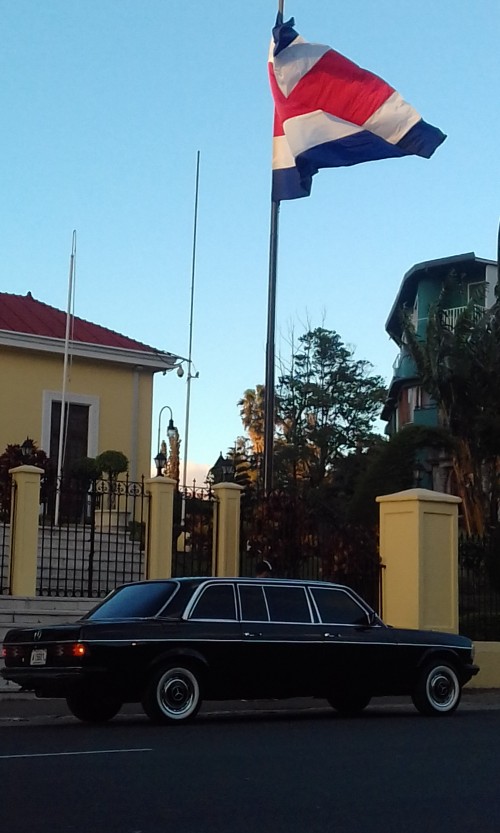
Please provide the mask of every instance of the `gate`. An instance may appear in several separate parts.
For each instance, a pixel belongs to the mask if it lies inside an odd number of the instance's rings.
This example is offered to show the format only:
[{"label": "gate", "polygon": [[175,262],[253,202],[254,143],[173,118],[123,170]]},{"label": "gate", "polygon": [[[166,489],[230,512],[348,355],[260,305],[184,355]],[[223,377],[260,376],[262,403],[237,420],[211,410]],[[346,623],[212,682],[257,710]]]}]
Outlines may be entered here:
[{"label": "gate", "polygon": [[459,563],[458,567],[459,585],[459,631],[475,641],[500,641],[500,533],[495,529],[489,537],[462,537],[459,541]]},{"label": "gate", "polygon": [[241,509],[241,544],[240,575],[245,576],[254,576],[257,562],[265,558],[271,563],[274,577],[332,581],[344,584],[357,592],[378,612],[382,611],[380,558],[378,552],[378,530],[351,525],[336,526],[327,516],[308,501],[306,494],[276,491],[267,496],[247,489],[242,498]]},{"label": "gate", "polygon": [[98,480],[84,483],[63,478],[57,482],[42,481],[42,511],[40,520],[37,574],[37,594],[46,596],[103,597],[119,584],[144,578],[146,526],[149,508],[149,495],[145,492],[144,478],[139,482],[124,480]]},{"label": "gate", "polygon": [[204,488],[197,487],[195,482],[192,487],[181,488],[174,494],[174,510],[172,575],[176,577],[189,576],[212,576],[214,521],[214,516],[217,510],[217,502],[211,487]]}]

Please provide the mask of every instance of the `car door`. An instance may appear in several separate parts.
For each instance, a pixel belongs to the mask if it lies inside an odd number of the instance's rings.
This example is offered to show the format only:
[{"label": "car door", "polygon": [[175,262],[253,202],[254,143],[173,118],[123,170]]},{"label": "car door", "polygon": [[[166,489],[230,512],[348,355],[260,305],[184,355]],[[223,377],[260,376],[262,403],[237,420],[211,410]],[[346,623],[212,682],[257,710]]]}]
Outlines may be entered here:
[{"label": "car door", "polygon": [[236,609],[236,590],[233,582],[223,582],[219,581],[200,586],[200,590],[196,593],[184,612],[178,630],[179,645],[188,650],[192,650],[202,655],[207,664],[207,674],[205,682],[208,696],[225,697],[236,696],[239,676],[240,630]]},{"label": "car door", "polygon": [[310,647],[316,638],[311,604],[303,585],[251,582],[238,585],[241,613],[241,626],[245,685],[248,697],[283,697],[309,694]]},{"label": "car door", "polygon": [[310,586],[309,590],[320,623],[317,627],[318,637],[314,673],[319,685],[326,694],[338,687],[362,687],[374,693],[386,684],[387,679],[393,672],[397,651],[392,631],[371,614],[368,609],[364,607],[359,599],[346,588]]}]

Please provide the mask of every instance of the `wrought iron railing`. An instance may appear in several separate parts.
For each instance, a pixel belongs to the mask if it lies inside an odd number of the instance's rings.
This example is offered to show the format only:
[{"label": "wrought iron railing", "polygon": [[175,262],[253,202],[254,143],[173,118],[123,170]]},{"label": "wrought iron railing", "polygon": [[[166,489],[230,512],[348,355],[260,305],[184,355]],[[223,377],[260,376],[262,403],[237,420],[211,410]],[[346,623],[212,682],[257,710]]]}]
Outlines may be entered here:
[{"label": "wrought iron railing", "polygon": [[212,565],[214,541],[214,522],[217,511],[217,502],[211,487],[198,487],[195,481],[191,487],[181,487],[175,495],[174,504],[173,551],[172,575],[176,577],[185,576],[208,576],[212,574]]},{"label": "wrought iron railing", "polygon": [[126,478],[122,480],[100,480],[84,483],[63,479],[56,484],[42,484],[43,503],[40,521],[37,581],[37,595],[99,597],[105,595],[118,585],[144,577],[145,533],[149,502],[143,479],[137,483]]},{"label": "wrought iron railing", "polygon": [[17,491],[15,481],[10,477],[0,487],[1,492],[0,499],[0,594],[10,594],[10,550],[11,530],[10,526],[11,510],[15,510],[15,504]]},{"label": "wrought iron railing", "polygon": [[327,580],[342,583],[356,591],[379,613],[382,609],[381,568],[378,550],[378,537],[376,529],[367,529],[349,525],[339,526],[333,517],[328,519],[325,510],[307,501],[305,494],[277,490],[267,497],[254,491],[247,490],[242,499],[241,516],[240,573],[244,576],[254,576],[258,562],[265,558],[271,563],[273,577]]},{"label": "wrought iron railing", "polygon": [[500,641],[500,536],[496,534],[482,538],[476,537],[462,538],[459,543],[459,622],[460,632],[475,640],[486,641]]}]

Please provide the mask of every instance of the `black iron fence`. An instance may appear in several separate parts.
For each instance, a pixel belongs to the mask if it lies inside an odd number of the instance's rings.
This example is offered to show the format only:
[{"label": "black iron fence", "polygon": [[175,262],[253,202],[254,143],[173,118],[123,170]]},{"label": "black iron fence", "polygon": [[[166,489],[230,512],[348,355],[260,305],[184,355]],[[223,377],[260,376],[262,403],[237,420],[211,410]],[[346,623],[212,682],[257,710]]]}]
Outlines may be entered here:
[{"label": "black iron fence", "polygon": [[10,516],[12,503],[15,504],[16,494],[15,484],[10,475],[2,481],[0,479],[0,595],[10,593]]},{"label": "black iron fence", "polygon": [[460,632],[475,640],[486,641],[500,641],[500,533],[496,532],[483,538],[475,537],[461,538],[459,542],[459,622]]},{"label": "black iron fence", "polygon": [[10,555],[9,551],[10,531],[10,525],[0,521],[0,594],[7,594],[9,591],[9,571]]},{"label": "black iron fence", "polygon": [[272,576],[280,577],[324,580],[342,583],[354,589],[378,612],[382,614],[382,571],[378,550],[378,530],[350,525],[338,525],[317,507],[309,505],[302,495],[285,492],[273,492],[268,497],[248,490],[242,497],[241,518],[240,574],[244,576],[254,576],[257,562],[266,559],[272,564]]},{"label": "black iron fence", "polygon": [[149,496],[146,492],[143,478],[140,482],[131,481],[127,478],[119,480],[100,480],[85,482],[64,478],[57,483],[42,481],[37,576],[37,594],[44,596],[102,597],[116,586],[125,582],[141,579],[144,575],[146,526],[149,508]]},{"label": "black iron fence", "polygon": [[180,488],[176,493],[174,497],[173,554],[172,575],[176,577],[187,576],[210,576],[212,572],[214,522],[217,510],[217,502],[211,487],[197,487],[194,482],[192,487]]}]

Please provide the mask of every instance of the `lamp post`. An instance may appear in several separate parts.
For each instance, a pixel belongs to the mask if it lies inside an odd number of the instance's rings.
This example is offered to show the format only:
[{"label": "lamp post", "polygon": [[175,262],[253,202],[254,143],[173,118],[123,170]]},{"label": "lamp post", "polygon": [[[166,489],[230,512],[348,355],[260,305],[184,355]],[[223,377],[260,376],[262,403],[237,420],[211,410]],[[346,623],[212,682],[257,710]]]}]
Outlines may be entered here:
[{"label": "lamp post", "polygon": [[23,462],[25,462],[31,458],[33,454],[34,449],[34,445],[33,441],[28,436],[20,447],[21,457],[22,455]]},{"label": "lamp post", "polygon": [[155,456],[154,461],[157,471],[157,477],[163,477],[163,469],[165,465],[167,460],[166,456],[163,452],[159,451],[157,455]]},{"label": "lamp post", "polygon": [[158,426],[157,449],[159,454],[160,450],[161,420],[162,414],[164,410],[168,410],[170,413],[170,417],[167,428],[167,437],[172,438],[176,436],[177,430],[174,424],[173,417],[172,409],[167,404],[160,409],[158,421]]},{"label": "lamp post", "polygon": [[233,462],[230,458],[224,458],[221,452],[216,462],[210,470],[209,474],[214,484],[233,481],[235,472],[235,468]]}]

